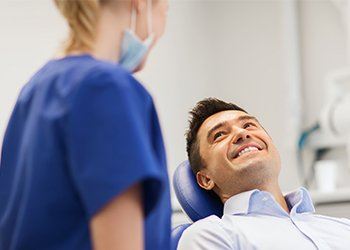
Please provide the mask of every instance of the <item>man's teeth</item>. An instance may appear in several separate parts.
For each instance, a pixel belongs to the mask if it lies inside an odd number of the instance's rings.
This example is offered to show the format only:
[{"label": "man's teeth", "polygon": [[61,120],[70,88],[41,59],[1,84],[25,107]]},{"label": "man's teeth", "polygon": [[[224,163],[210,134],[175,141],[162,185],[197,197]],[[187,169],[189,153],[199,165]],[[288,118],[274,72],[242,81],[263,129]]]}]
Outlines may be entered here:
[{"label": "man's teeth", "polygon": [[257,147],[251,146],[249,147],[248,147],[244,149],[239,152],[238,156],[240,156],[248,152],[257,151],[259,150]]}]

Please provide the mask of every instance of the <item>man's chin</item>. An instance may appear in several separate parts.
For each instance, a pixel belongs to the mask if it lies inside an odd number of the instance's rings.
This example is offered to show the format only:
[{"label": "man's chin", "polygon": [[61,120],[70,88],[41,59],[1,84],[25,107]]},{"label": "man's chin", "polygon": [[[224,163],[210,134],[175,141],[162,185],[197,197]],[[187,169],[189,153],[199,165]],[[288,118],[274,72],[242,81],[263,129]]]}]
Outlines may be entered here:
[{"label": "man's chin", "polygon": [[235,165],[236,165],[238,170],[242,170],[245,169],[255,171],[266,169],[268,169],[269,165],[265,160],[259,157],[252,157],[244,159],[244,161],[240,162],[236,162]]}]

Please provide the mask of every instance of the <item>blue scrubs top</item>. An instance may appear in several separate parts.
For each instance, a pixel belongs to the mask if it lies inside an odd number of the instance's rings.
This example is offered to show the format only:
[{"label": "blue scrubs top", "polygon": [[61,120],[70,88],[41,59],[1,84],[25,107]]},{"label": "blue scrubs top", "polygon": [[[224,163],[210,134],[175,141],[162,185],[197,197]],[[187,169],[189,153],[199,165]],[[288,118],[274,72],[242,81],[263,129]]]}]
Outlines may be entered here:
[{"label": "blue scrubs top", "polygon": [[112,199],[134,184],[142,183],[144,209],[145,213],[145,248],[149,250],[163,250],[170,249],[170,199],[165,152],[157,115],[151,96],[130,74],[117,65],[97,60],[88,55],[68,57],[48,62],[23,88],[16,104],[5,135],[2,149],[0,173],[0,249],[91,249],[92,244],[89,232],[89,220]]}]

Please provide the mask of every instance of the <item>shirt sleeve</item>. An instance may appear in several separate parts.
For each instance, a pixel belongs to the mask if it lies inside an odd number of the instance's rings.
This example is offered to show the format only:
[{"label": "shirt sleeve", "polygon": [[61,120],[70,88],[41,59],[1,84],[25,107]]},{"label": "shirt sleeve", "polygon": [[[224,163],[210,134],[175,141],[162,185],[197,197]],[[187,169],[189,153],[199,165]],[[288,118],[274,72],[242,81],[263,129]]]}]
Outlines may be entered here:
[{"label": "shirt sleeve", "polygon": [[127,76],[117,79],[106,73],[96,73],[86,80],[78,87],[71,103],[70,112],[68,116],[67,143],[70,174],[81,201],[90,218],[112,199],[136,183],[142,183],[143,201],[146,216],[158,202],[163,183],[162,176],[157,165],[151,145],[147,128],[148,117],[145,107],[145,99],[133,87],[132,78]]},{"label": "shirt sleeve", "polygon": [[219,218],[215,216],[211,216],[196,222],[184,231],[179,241],[177,250],[189,250],[187,249],[196,250],[233,250],[238,249],[233,240],[230,236],[222,226]]}]

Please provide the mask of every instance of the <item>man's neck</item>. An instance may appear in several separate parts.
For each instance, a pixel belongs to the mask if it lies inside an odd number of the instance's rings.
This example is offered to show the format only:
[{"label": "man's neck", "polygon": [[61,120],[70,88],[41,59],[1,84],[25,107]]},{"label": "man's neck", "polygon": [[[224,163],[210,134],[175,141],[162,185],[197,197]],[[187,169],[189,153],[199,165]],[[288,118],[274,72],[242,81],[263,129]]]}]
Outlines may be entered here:
[{"label": "man's neck", "polygon": [[276,186],[278,187],[272,188],[274,187],[261,189],[261,191],[265,191],[271,193],[273,197],[274,197],[276,201],[281,207],[284,210],[289,214],[289,208],[287,203],[278,185]]}]

